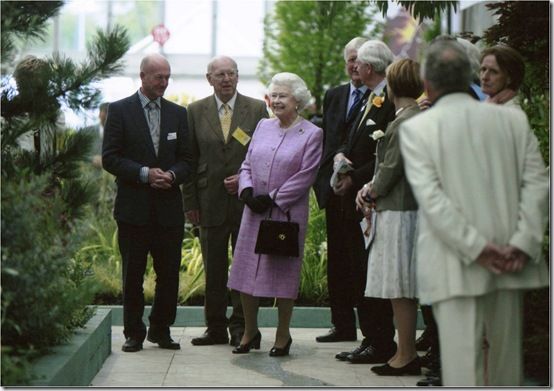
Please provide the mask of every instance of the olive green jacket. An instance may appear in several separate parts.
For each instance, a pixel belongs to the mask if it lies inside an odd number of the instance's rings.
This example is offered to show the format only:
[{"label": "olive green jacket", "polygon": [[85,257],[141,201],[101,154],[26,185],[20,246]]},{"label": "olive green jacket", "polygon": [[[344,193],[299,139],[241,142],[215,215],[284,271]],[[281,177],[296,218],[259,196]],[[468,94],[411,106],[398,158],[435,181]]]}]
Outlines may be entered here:
[{"label": "olive green jacket", "polygon": [[416,210],[418,206],[404,172],[404,164],[400,150],[400,146],[398,134],[398,129],[401,123],[419,113],[421,109],[416,105],[407,107],[400,112],[394,121],[390,122],[383,137],[378,140],[377,150],[378,168],[373,180],[372,190],[377,194],[376,207],[377,211],[390,210],[398,211],[411,210]]}]

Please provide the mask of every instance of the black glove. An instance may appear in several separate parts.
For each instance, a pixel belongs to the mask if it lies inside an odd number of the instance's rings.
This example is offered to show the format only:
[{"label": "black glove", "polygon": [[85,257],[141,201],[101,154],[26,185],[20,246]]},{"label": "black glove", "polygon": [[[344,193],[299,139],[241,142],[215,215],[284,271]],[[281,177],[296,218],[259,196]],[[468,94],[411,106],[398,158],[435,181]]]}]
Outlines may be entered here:
[{"label": "black glove", "polygon": [[273,201],[271,197],[267,194],[263,194],[265,195],[259,195],[254,198],[259,201],[266,209],[264,211],[272,207],[273,205]]},{"label": "black glove", "polygon": [[241,193],[240,197],[251,210],[255,213],[260,214],[264,212],[269,208],[267,207],[255,197],[253,197],[253,190],[250,186],[249,188],[245,188]]}]

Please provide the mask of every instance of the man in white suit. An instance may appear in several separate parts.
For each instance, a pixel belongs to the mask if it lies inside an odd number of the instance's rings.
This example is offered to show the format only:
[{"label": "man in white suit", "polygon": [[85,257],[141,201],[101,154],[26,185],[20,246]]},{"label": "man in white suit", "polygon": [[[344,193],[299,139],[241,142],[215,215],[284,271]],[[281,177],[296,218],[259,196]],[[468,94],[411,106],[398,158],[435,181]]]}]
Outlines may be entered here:
[{"label": "man in white suit", "polygon": [[[531,131],[525,114],[520,110],[475,101],[467,93],[471,78],[469,61],[464,50],[458,43],[446,41],[431,45],[422,71],[428,97],[434,103],[433,108],[405,122],[400,130],[401,151],[404,157],[407,176],[420,207],[420,222],[417,249],[417,279],[420,301],[432,304],[439,328],[443,382],[445,386],[521,385],[523,380],[521,335],[523,290],[548,285],[548,272],[540,250],[548,214],[548,179],[536,138]],[[483,352],[484,340],[489,347],[487,356]]]}]

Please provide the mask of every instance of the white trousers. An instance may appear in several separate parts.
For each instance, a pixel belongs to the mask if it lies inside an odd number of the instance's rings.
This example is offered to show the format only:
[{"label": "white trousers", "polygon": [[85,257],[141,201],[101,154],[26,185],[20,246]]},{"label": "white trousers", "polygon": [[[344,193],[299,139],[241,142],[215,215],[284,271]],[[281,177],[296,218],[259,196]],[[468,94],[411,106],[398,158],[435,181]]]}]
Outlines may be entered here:
[{"label": "white trousers", "polygon": [[[444,386],[521,386],[523,381],[522,336],[522,311],[523,295],[521,290],[499,290],[481,296],[471,297],[472,296],[458,297],[433,303],[433,312],[438,325],[442,370],[442,378]],[[489,349],[483,349],[486,343]]]}]

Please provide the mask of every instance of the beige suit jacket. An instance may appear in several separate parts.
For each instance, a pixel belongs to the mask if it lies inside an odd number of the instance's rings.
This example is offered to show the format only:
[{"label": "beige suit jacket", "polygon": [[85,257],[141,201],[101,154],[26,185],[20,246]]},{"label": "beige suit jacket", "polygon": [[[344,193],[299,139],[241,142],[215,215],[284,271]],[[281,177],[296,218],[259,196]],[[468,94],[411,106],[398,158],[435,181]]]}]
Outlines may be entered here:
[{"label": "beige suit jacket", "polygon": [[[229,195],[224,186],[223,181],[226,177],[237,174],[248,148],[249,143],[243,144],[231,135],[239,128],[251,138],[259,119],[268,117],[266,105],[264,101],[237,94],[232,117],[228,142],[225,143],[221,127],[214,94],[188,105],[189,145],[191,149],[193,174],[190,181],[183,185],[183,199],[185,211],[200,210],[200,225],[205,227],[222,225],[227,217],[232,223],[240,224],[243,205],[238,199],[238,195]],[[231,213],[228,217],[226,212]]]},{"label": "beige suit jacket", "polygon": [[[525,113],[521,110],[475,101],[465,93],[455,93],[441,97],[431,109],[404,122],[400,128],[401,151],[404,157],[406,173],[420,207],[419,234],[417,244],[417,278],[419,298],[425,303],[431,303],[459,296],[477,296],[500,289],[519,289],[540,287],[548,284],[548,271],[541,255],[541,245],[548,216],[548,179],[536,138],[530,129]],[[511,244],[530,254],[531,259],[521,272],[495,275],[475,262],[488,240],[500,245]]]}]

